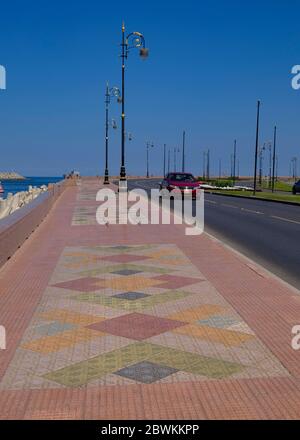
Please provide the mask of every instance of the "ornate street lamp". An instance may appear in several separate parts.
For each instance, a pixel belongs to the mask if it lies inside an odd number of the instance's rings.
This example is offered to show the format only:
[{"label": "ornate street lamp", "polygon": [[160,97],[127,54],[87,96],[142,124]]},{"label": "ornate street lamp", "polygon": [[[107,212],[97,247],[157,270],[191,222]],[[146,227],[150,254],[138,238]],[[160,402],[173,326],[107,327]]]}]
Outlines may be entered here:
[{"label": "ornate street lamp", "polygon": [[122,105],[121,120],[122,124],[121,137],[121,158],[120,179],[120,183],[123,182],[122,186],[124,190],[127,188],[126,181],[125,158],[125,59],[127,59],[129,51],[134,48],[139,48],[140,57],[144,59],[148,57],[148,50],[145,46],[145,40],[142,34],[138,32],[133,32],[125,36],[125,26],[123,21],[122,26],[122,41],[121,45],[122,49],[121,57],[122,61],[122,82],[121,99]]},{"label": "ornate street lamp", "polygon": [[108,144],[109,138],[108,134],[109,130],[109,125],[113,125],[112,126],[115,130],[117,127],[115,120],[109,121],[109,105],[112,97],[118,98],[118,102],[120,98],[120,92],[119,88],[115,87],[109,88],[109,86],[108,81],[106,85],[105,103],[106,109],[105,138],[105,167],[104,180],[104,184],[109,184],[108,158]]}]

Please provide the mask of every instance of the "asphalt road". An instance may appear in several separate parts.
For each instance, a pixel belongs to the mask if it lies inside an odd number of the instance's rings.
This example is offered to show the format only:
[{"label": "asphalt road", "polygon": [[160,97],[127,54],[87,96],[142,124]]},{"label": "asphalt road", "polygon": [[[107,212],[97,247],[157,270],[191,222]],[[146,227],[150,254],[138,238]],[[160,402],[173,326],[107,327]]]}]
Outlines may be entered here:
[{"label": "asphalt road", "polygon": [[[210,194],[205,194],[205,231],[220,239],[289,283],[300,289],[300,207],[257,200],[253,200]],[[147,179],[143,180],[128,180],[128,189],[142,188],[148,191],[152,188],[158,188],[159,179]]]}]

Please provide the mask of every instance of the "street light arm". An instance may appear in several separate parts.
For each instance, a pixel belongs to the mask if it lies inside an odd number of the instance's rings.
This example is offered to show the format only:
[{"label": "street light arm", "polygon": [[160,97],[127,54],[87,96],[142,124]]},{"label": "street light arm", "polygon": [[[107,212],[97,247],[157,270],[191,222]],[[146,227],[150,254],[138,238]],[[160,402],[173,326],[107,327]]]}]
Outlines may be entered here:
[{"label": "street light arm", "polygon": [[145,39],[143,35],[139,32],[131,32],[131,33],[127,35],[126,39],[127,51],[131,49],[132,48],[145,48]]}]

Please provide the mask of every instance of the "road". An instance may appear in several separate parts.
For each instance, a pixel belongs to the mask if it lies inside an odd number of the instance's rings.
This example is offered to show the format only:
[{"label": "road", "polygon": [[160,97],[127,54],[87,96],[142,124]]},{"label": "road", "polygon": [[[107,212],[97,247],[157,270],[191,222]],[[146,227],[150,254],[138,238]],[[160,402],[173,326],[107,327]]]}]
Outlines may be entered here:
[{"label": "road", "polygon": [[[261,265],[300,290],[300,207],[257,200],[253,200],[210,194],[205,194],[205,231],[216,237]],[[129,189],[142,188],[148,191],[152,188],[158,188],[159,179],[147,179],[143,180],[128,180]]]}]

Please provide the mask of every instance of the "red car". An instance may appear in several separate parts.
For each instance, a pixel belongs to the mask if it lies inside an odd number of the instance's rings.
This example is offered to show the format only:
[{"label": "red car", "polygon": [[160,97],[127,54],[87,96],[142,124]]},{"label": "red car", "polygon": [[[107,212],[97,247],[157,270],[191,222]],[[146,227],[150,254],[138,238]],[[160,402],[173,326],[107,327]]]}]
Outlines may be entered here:
[{"label": "red car", "polygon": [[199,183],[191,173],[170,172],[164,179],[160,184],[160,190],[166,190],[175,194],[177,193],[183,197],[186,196],[192,196],[193,199],[195,199],[200,188]]}]

